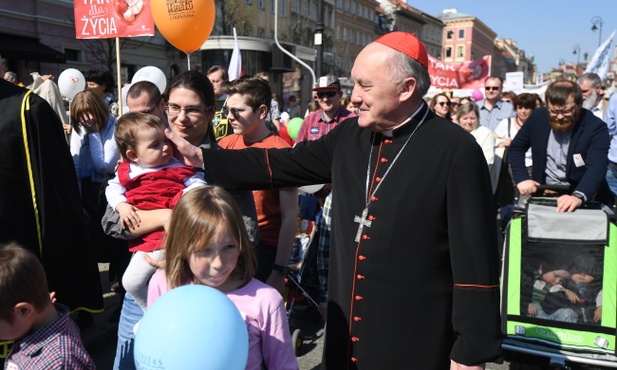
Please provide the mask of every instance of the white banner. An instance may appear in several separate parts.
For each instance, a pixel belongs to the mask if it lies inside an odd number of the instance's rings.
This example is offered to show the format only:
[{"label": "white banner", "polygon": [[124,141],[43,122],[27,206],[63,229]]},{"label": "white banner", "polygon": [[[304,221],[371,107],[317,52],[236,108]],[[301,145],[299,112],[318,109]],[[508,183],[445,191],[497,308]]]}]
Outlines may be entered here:
[{"label": "white banner", "polygon": [[603,81],[606,77],[610,63],[611,52],[612,48],[612,42],[615,34],[615,30],[611,35],[596,51],[592,59],[586,68],[585,73],[594,73],[598,74]]}]

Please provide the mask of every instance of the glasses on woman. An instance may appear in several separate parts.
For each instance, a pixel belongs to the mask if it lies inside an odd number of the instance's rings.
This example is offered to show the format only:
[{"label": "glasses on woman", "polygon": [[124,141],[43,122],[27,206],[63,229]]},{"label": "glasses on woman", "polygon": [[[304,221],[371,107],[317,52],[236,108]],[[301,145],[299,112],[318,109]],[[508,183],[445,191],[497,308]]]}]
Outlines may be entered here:
[{"label": "glasses on woman", "polygon": [[201,118],[205,111],[211,109],[211,107],[206,107],[206,109],[199,107],[191,107],[191,106],[183,108],[177,105],[173,104],[169,104],[166,108],[168,117],[174,117],[179,115],[181,111],[184,111],[185,115],[191,118]]},{"label": "glasses on woman", "polygon": [[446,101],[442,101],[437,103],[438,104],[443,107],[443,106],[447,106],[449,107],[451,103]]},{"label": "glasses on woman", "polygon": [[242,113],[247,110],[245,109],[230,108],[226,106],[221,109],[221,114],[223,117],[227,117],[231,114],[235,120],[239,120],[241,113]]}]

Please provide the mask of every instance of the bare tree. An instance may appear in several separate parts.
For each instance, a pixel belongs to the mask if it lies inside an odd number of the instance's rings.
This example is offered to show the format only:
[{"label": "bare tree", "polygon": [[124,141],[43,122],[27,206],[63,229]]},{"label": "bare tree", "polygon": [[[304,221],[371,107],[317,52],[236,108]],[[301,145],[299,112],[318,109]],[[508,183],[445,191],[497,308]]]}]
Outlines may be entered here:
[{"label": "bare tree", "polygon": [[238,32],[242,34],[252,33],[255,19],[254,14],[252,14],[250,7],[245,5],[245,0],[215,0],[215,3],[217,15],[212,35],[233,35],[232,28],[236,27]]}]

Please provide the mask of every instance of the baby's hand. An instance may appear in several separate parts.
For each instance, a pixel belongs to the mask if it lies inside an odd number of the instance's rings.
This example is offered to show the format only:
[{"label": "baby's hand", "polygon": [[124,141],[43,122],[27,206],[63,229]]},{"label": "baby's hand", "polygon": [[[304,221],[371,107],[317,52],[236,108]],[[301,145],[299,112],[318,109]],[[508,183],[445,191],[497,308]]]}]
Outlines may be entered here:
[{"label": "baby's hand", "polygon": [[537,308],[531,303],[529,303],[528,306],[528,312],[531,317],[533,317],[537,316],[538,312],[537,313]]},{"label": "baby's hand", "polygon": [[601,320],[602,316],[602,306],[598,306],[594,312],[594,322],[597,322]]},{"label": "baby's hand", "polygon": [[125,229],[134,229],[138,227],[141,221],[136,212],[136,208],[129,204],[125,202],[120,202],[116,207],[116,211],[120,214],[121,226]]},{"label": "baby's hand", "polygon": [[578,303],[580,302],[580,298],[577,295],[577,294],[570,290],[566,289],[564,289],[565,292],[569,301],[572,303]]}]

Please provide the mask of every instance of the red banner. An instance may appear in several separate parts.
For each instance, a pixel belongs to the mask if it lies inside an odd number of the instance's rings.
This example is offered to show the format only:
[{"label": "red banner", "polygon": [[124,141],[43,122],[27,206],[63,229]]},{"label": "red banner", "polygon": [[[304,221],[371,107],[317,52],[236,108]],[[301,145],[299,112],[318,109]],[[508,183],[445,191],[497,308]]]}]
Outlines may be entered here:
[{"label": "red banner", "polygon": [[150,9],[150,0],[74,0],[74,10],[76,34],[76,39],[97,39],[123,37],[152,36],[155,34],[154,27],[154,23]]},{"label": "red banner", "polygon": [[482,87],[485,79],[490,76],[491,66],[491,56],[485,56],[479,59],[462,63],[451,64],[440,61],[429,55],[429,72],[431,80],[431,86],[447,89],[476,89]]}]

